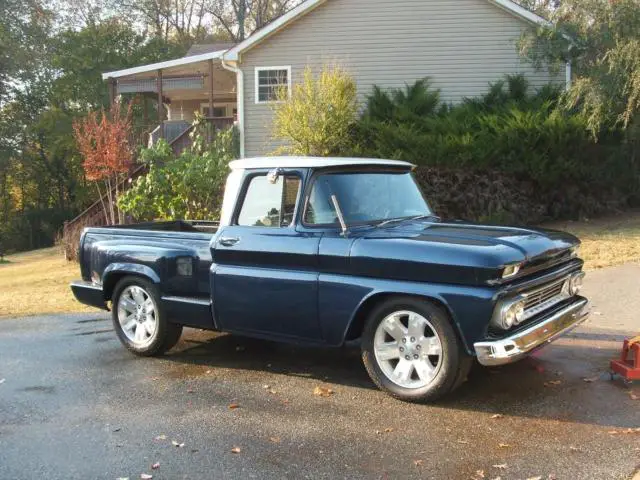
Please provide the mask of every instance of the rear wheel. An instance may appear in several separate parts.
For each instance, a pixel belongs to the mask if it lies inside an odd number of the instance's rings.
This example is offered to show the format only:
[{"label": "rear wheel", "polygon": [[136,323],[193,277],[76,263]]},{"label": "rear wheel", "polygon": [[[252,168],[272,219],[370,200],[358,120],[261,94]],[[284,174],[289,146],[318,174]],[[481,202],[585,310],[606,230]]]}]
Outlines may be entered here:
[{"label": "rear wheel", "polygon": [[129,276],[119,281],[115,287],[112,299],[112,315],[114,328],[120,340],[127,349],[140,356],[149,356],[161,354],[170,349],[177,343],[182,332],[182,326],[169,323],[162,309],[159,292],[155,285],[141,278]]},{"label": "rear wheel", "polygon": [[409,297],[396,297],[383,302],[372,311],[364,330],[362,341],[362,355],[365,366],[371,378],[378,387],[397,398],[408,401],[429,401],[434,400],[450,392],[465,380],[473,359],[466,354],[451,324],[449,317],[445,311],[432,303]]}]

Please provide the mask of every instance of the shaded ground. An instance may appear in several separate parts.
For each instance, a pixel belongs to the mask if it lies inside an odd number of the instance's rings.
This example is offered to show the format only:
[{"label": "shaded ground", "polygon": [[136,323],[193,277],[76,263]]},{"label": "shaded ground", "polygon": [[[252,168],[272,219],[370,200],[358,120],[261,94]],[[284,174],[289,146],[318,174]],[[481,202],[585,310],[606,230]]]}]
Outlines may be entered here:
[{"label": "shaded ground", "polygon": [[[432,406],[399,403],[373,388],[355,350],[303,349],[189,329],[174,353],[158,359],[139,359],[126,352],[116,339],[106,314],[80,314],[5,320],[0,325],[0,479],[91,479],[140,478],[140,473],[153,473],[154,479],[211,478],[423,478],[446,479],[510,479],[629,479],[640,464],[640,433],[624,433],[627,429],[640,427],[640,401],[631,397],[640,394],[640,385],[630,389],[607,378],[608,359],[617,355],[621,340],[639,326],[636,315],[640,299],[636,279],[640,277],[640,266],[626,266],[591,273],[587,285],[599,313],[588,324],[524,362],[499,369],[477,371],[453,397]],[[336,391],[327,398],[312,395],[319,384]],[[170,441],[184,442],[184,447],[174,447]],[[161,468],[152,471],[150,466],[158,461]],[[627,305],[619,300],[630,296]]]}]

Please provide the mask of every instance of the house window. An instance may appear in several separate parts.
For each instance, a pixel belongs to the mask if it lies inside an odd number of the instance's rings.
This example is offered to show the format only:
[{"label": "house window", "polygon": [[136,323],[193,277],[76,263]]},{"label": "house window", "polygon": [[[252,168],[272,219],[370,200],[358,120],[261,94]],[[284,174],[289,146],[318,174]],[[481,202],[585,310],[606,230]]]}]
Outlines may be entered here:
[{"label": "house window", "polygon": [[277,101],[278,92],[285,87],[290,95],[291,89],[291,66],[281,66],[279,67],[257,67],[255,70],[255,81],[256,103],[264,103]]},{"label": "house window", "polygon": [[286,227],[292,224],[296,202],[300,187],[300,178],[295,175],[286,175],[278,177],[275,183],[271,183],[265,174],[251,178],[238,219],[237,225],[269,227]]}]

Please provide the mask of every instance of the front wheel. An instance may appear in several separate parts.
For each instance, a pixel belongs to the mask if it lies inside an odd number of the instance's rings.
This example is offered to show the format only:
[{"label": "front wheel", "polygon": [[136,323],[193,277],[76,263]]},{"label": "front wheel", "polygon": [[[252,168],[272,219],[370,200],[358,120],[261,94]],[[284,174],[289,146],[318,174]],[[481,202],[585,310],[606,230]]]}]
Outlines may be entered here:
[{"label": "front wheel", "polygon": [[472,363],[472,358],[466,354],[452,326],[448,315],[443,309],[433,303],[409,297],[396,297],[384,301],[373,310],[364,329],[362,341],[362,358],[369,375],[379,388],[401,400],[419,402],[432,401],[452,391],[465,380]]},{"label": "front wheel", "polygon": [[151,283],[138,277],[128,276],[119,281],[115,287],[112,299],[112,311],[113,325],[118,337],[125,347],[134,353],[141,356],[148,356],[159,355],[172,348],[178,341],[182,332],[182,326],[170,323],[163,312],[157,287]]}]

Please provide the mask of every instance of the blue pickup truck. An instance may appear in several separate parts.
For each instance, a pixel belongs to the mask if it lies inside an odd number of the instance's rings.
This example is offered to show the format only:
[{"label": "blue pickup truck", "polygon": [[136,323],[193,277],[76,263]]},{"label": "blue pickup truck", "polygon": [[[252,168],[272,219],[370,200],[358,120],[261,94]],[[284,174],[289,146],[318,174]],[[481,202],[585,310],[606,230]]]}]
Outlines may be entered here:
[{"label": "blue pickup truck", "polygon": [[489,366],[516,361],[587,319],[587,299],[578,295],[584,275],[577,251],[580,242],[571,235],[556,231],[441,221],[429,207],[412,174],[413,165],[405,162],[373,159],[274,157],[232,161],[224,195],[220,223],[177,221],[86,229],[80,241],[79,258],[82,280],[70,285],[79,302],[112,311],[114,329],[124,346],[141,357],[161,354],[176,345],[184,325],[285,342],[339,347],[352,340],[360,340],[363,363],[375,384],[398,399],[429,402],[453,390],[464,381],[474,360]]}]

